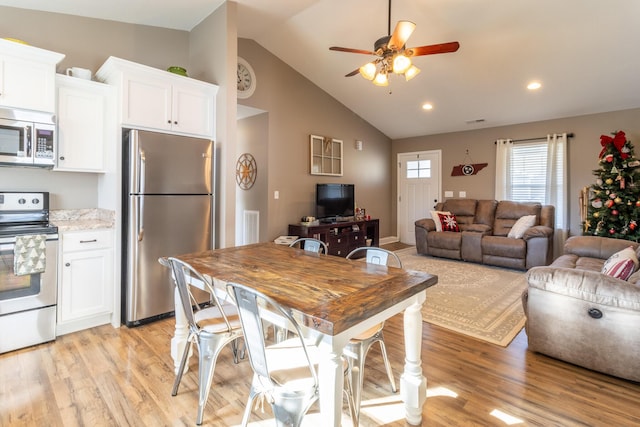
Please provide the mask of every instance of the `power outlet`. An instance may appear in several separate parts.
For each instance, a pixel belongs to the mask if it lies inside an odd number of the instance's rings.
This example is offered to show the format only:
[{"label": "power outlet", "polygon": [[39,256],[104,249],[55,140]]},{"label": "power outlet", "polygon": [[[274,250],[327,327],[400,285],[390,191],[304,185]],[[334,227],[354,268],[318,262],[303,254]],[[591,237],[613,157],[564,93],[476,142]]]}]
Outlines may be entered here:
[{"label": "power outlet", "polygon": [[280,191],[276,190],[274,192],[274,199],[277,200],[279,199],[279,192]]}]

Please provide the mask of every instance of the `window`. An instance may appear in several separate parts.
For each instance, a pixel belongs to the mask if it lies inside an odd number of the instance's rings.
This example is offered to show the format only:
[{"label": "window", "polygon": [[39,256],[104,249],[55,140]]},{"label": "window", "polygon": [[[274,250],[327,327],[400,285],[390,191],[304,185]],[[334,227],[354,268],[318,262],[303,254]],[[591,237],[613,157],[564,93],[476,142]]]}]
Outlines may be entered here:
[{"label": "window", "polygon": [[[548,145],[546,141],[540,141],[536,142],[513,144],[508,166],[511,172],[511,181],[508,186],[509,190],[507,197],[510,200],[521,202],[536,201],[542,204],[546,204],[547,172],[547,149]],[[557,159],[556,168],[562,168],[563,164],[562,159]],[[563,170],[558,170],[558,176],[564,178]]]},{"label": "window", "polygon": [[431,178],[431,160],[417,160],[415,161],[407,161],[406,174],[406,179],[425,178]]},{"label": "window", "polygon": [[556,214],[555,222],[557,228],[564,228],[568,225],[567,210],[567,181],[566,134],[561,135],[551,135],[546,139],[523,142],[514,142],[510,140],[501,140],[497,142],[498,146],[496,158],[496,200],[510,200],[520,202],[536,202],[555,206]]}]

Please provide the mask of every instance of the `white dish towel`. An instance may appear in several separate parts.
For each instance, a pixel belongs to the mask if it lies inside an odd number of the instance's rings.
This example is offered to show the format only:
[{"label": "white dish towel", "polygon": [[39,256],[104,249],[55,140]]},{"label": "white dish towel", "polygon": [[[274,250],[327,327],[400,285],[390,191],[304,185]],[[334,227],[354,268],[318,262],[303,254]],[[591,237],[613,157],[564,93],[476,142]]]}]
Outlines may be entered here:
[{"label": "white dish towel", "polygon": [[46,265],[46,235],[34,234],[36,235],[26,235],[16,236],[16,241],[14,251],[14,274],[17,276],[41,273],[45,271]]}]

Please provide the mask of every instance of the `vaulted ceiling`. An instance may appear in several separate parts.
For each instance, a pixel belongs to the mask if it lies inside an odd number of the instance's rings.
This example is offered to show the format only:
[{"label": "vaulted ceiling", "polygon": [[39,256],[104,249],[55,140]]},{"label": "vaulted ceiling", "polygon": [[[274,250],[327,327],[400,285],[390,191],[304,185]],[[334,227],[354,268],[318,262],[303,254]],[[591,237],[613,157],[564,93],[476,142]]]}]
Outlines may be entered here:
[{"label": "vaulted ceiling", "polygon": [[[391,12],[391,28],[400,20],[411,20],[417,25],[407,44],[411,47],[453,41],[460,42],[460,49],[454,53],[416,57],[413,62],[423,71],[409,83],[399,76],[391,76],[389,87],[378,87],[358,75],[348,78],[344,76],[373,58],[368,55],[329,51],[330,45],[372,50],[375,41],[388,33],[388,0],[238,0],[238,36],[253,39],[392,139],[474,129],[640,107],[640,23],[640,0],[393,0]],[[171,28],[189,31],[221,4],[222,0],[116,0],[102,1],[66,0],[0,0],[0,5],[35,9]],[[532,80],[541,81],[542,87],[536,91],[528,91],[525,86]],[[433,110],[422,110],[425,102],[433,104]]]}]

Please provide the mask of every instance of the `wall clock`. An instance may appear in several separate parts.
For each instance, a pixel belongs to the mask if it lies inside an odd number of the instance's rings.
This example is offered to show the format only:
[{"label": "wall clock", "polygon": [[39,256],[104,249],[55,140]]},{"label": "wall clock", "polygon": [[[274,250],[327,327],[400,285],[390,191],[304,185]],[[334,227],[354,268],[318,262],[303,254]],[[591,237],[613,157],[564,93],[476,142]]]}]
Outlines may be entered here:
[{"label": "wall clock", "polygon": [[250,64],[247,61],[240,57],[238,57],[237,72],[237,97],[243,99],[250,97],[254,92],[256,88],[256,76],[254,71]]},{"label": "wall clock", "polygon": [[243,153],[238,159],[236,166],[236,181],[238,185],[241,189],[247,190],[251,188],[254,184],[256,179],[257,171],[257,167],[255,159],[252,155],[248,153]]}]

